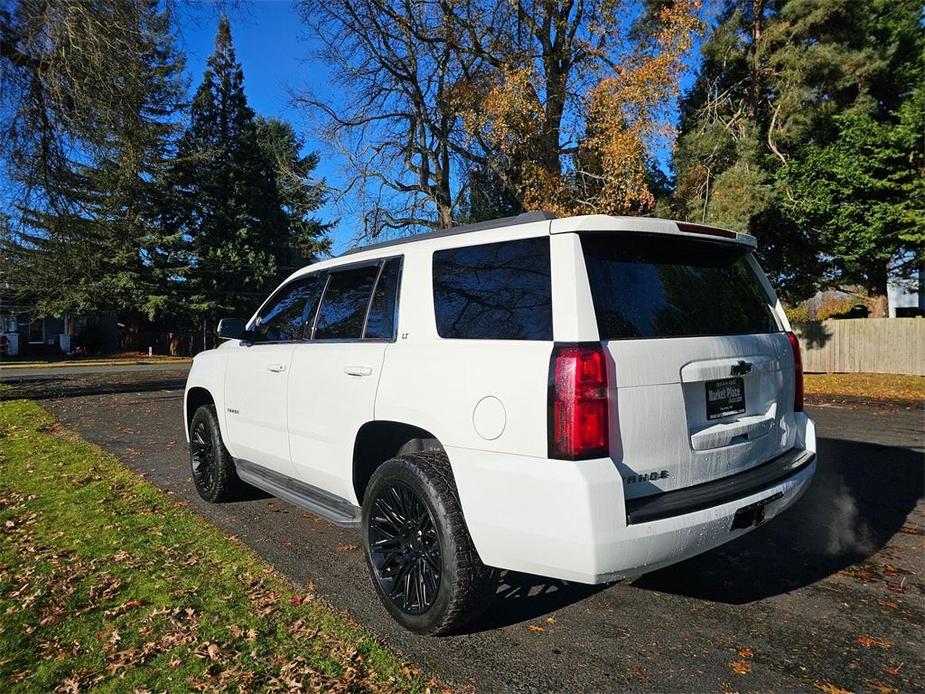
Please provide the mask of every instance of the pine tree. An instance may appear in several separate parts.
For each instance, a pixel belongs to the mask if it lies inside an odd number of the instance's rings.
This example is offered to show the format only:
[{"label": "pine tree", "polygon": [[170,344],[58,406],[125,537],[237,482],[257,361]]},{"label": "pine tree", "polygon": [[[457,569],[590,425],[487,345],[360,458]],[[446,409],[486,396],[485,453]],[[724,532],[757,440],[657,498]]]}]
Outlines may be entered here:
[{"label": "pine tree", "polygon": [[184,95],[183,62],[175,47],[171,14],[151,0],[123,4],[119,16],[126,39],[119,45],[118,73],[109,77],[118,84],[120,108],[99,124],[91,146],[82,147],[80,138],[74,140],[75,153],[65,166],[56,167],[55,176],[21,181],[38,187],[40,205],[21,205],[17,230],[4,241],[5,252],[25,299],[33,303],[38,314],[61,315],[68,312],[119,312],[126,320],[153,319],[165,312],[169,303],[169,274],[156,269],[150,259],[166,245],[158,222],[160,180],[170,156],[178,125],[175,120]]},{"label": "pine tree", "polygon": [[304,143],[291,124],[281,119],[258,117],[256,121],[258,142],[266,158],[271,162],[275,176],[276,187],[287,223],[288,230],[285,254],[278,258],[285,275],[290,271],[313,262],[330,249],[331,241],[326,235],[332,224],[321,222],[315,215],[325,202],[328,190],[324,181],[315,180],[312,175],[320,160],[316,152],[302,155]]},{"label": "pine tree", "polygon": [[751,231],[758,237],[763,262],[785,296],[800,300],[827,286],[861,285],[867,288],[873,304],[883,303],[889,266],[898,257],[914,260],[922,247],[922,218],[912,210],[922,202],[922,131],[909,126],[916,89],[925,77],[918,3],[911,1],[862,0],[836,4],[819,0],[731,0],[702,50],[703,62],[697,80],[683,103],[680,135],[673,162],[678,181],[674,196],[679,213],[690,219]]},{"label": "pine tree", "polygon": [[248,106],[243,86],[243,71],[236,58],[228,20],[223,16],[219,23],[214,50],[192,103],[189,126],[181,139],[178,158],[173,174],[179,205],[168,227],[187,239],[190,267],[182,291],[187,298],[187,308],[193,318],[212,322],[224,315],[243,315],[253,309],[278,276],[289,255],[289,223],[277,188],[275,167],[260,145],[254,111]]}]

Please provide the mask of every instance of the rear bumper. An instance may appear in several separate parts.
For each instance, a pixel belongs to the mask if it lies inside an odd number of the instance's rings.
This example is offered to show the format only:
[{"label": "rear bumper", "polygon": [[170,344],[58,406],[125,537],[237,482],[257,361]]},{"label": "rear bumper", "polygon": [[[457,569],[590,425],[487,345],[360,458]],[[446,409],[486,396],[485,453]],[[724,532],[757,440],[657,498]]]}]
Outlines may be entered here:
[{"label": "rear bumper", "polygon": [[575,462],[516,456],[510,457],[466,449],[448,449],[466,521],[482,560],[490,566],[584,583],[600,583],[649,572],[707,551],[748,532],[751,528],[731,530],[738,509],[768,500],[763,517],[768,521],[796,501],[808,486],[815,471],[815,435],[813,421],[803,413],[797,413],[798,434],[795,446],[782,457],[746,472],[703,485],[640,500],[624,501],[622,480],[611,458]]}]

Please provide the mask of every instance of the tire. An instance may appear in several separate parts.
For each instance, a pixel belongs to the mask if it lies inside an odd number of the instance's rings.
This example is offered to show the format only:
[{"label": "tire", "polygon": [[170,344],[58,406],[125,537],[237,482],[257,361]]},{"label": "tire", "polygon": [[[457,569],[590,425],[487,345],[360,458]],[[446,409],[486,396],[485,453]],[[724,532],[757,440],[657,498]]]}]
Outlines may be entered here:
[{"label": "tire", "polygon": [[362,539],[372,582],[383,605],[393,618],[410,631],[421,634],[440,635],[456,632],[477,617],[489,606],[495,587],[491,570],[483,565],[474,547],[464,520],[449,462],[443,452],[425,451],[389,460],[375,471],[366,490],[362,514]]},{"label": "tire", "polygon": [[215,503],[226,501],[232,498],[240,491],[241,483],[238,478],[233,460],[223,443],[214,405],[203,405],[196,410],[190,424],[190,453],[191,475],[197,491],[204,500]]}]

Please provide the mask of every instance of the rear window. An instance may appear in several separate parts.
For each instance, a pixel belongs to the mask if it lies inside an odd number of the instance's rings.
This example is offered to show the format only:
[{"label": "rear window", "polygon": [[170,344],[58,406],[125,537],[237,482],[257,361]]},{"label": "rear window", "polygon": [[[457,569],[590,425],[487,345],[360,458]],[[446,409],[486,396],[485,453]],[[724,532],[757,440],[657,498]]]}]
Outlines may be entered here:
[{"label": "rear window", "polygon": [[581,240],[601,339],[619,339],[730,335],[780,331],[764,291],[746,260],[749,249],[729,244],[712,243],[669,236],[650,236],[634,234],[591,233],[581,235]]},{"label": "rear window", "polygon": [[440,337],[465,339],[552,340],[552,319],[549,240],[547,236],[507,242],[493,243],[435,252],[433,256],[433,283],[437,330]]}]

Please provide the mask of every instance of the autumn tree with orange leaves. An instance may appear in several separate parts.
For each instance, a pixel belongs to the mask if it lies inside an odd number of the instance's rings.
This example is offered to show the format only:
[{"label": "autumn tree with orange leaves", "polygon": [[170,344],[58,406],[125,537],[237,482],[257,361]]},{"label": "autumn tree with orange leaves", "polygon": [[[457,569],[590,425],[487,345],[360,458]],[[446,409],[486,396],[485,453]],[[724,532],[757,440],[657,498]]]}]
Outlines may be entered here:
[{"label": "autumn tree with orange leaves", "polygon": [[531,38],[509,55],[483,91],[471,90],[460,101],[466,130],[482,148],[482,155],[471,156],[478,164],[491,166],[515,190],[525,209],[543,208],[561,214],[640,214],[651,210],[655,199],[647,181],[653,144],[672,135],[667,106],[677,96],[685,58],[699,25],[699,0],[650,3],[647,13],[633,22],[620,2],[587,3],[571,2],[516,3],[515,18],[530,28]]},{"label": "autumn tree with orange leaves", "polygon": [[333,100],[302,98],[336,148],[347,155],[355,174],[349,188],[366,192],[367,235],[374,236],[388,228],[439,226],[473,219],[471,202],[486,179],[520,210],[545,209],[561,214],[594,213],[646,213],[655,202],[649,183],[654,148],[671,135],[668,116],[699,21],[700,0],[487,0],[301,0],[303,16],[326,47],[325,54],[341,87]]}]

